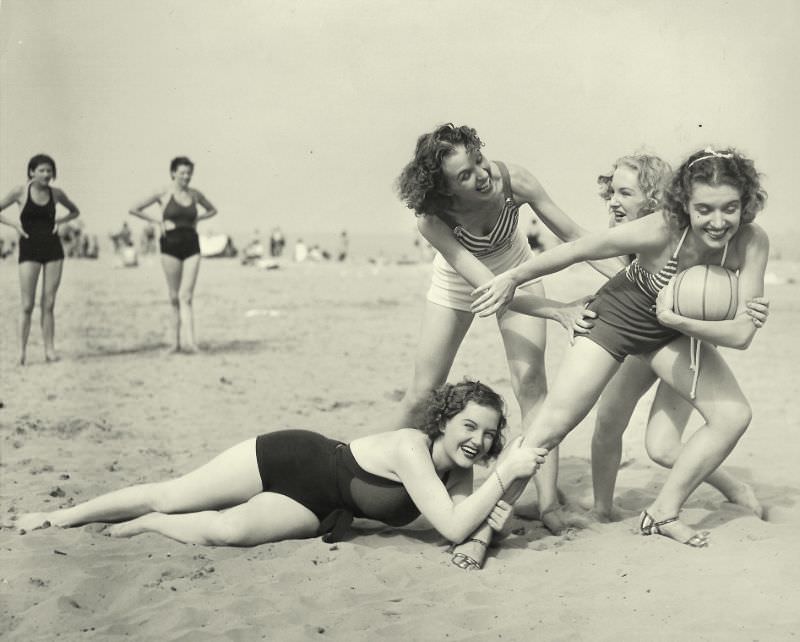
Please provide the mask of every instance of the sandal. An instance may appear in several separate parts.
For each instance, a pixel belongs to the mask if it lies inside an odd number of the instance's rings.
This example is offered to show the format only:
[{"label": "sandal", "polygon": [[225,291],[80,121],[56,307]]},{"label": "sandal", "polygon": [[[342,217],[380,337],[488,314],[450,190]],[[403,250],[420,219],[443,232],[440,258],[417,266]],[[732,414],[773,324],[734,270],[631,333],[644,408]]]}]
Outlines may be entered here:
[{"label": "sandal", "polygon": [[[647,511],[643,511],[641,515],[639,528],[642,535],[660,535],[672,538],[670,535],[662,532],[661,527],[678,521],[680,517],[676,516],[659,521],[656,521]],[[680,543],[697,548],[708,547],[708,542],[705,536],[699,533],[696,533],[684,541],[676,540]]]},{"label": "sandal", "polygon": [[[482,569],[482,561],[479,561],[464,553],[454,553],[451,559],[452,563],[463,570],[467,570],[469,571]],[[488,547],[488,543],[482,540],[475,538],[471,538],[461,543],[474,542],[480,544],[483,548],[485,557],[485,552]]]}]

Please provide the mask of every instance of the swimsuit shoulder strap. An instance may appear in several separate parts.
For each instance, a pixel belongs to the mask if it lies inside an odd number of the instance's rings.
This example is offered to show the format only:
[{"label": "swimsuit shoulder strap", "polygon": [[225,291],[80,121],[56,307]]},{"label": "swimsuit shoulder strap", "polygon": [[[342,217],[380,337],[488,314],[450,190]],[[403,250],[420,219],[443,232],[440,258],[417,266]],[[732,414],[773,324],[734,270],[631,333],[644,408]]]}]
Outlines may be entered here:
[{"label": "swimsuit shoulder strap", "polygon": [[684,230],[683,234],[674,252],[672,257],[673,259],[677,259],[680,250],[689,230],[689,226],[687,226]]},{"label": "swimsuit shoulder strap", "polygon": [[724,265],[727,255],[729,244],[727,241],[724,247],[723,252],[723,253],[720,265],[722,267],[724,267]]},{"label": "swimsuit shoulder strap", "polygon": [[495,161],[500,171],[502,179],[504,193],[506,200],[513,200],[512,195],[510,176],[507,167],[504,162],[497,160]]}]

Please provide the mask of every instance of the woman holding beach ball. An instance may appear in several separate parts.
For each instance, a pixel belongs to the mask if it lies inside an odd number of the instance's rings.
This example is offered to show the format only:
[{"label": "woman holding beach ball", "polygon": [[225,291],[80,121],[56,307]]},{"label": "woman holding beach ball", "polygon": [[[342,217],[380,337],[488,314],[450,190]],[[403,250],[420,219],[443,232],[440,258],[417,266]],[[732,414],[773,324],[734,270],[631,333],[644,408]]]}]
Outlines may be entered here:
[{"label": "woman holding beach ball", "polygon": [[[519,208],[526,204],[534,210],[541,221],[563,240],[573,240],[586,232],[556,206],[537,179],[523,167],[490,159],[482,152],[483,143],[474,128],[445,124],[419,137],[412,160],[406,165],[397,181],[398,195],[415,212],[419,231],[436,251],[411,382],[407,390],[396,426],[407,425],[409,411],[424,396],[446,379],[458,350],[472,322],[472,290],[495,275],[521,264],[534,255],[519,221]],[[575,319],[591,314],[584,309],[585,300],[566,303],[546,299],[542,282],[533,279],[497,316],[514,390],[524,423],[528,423],[539,407],[547,390],[544,362],[547,319],[556,320],[572,333]],[[561,514],[556,488],[557,460],[554,454],[536,479],[540,514],[545,525],[555,533],[562,529],[567,519]],[[612,273],[623,266],[617,263]]]},{"label": "woman holding beach ball", "polygon": [[[696,548],[708,544],[708,532],[697,532],[679,519],[680,510],[691,493],[725,460],[749,425],[752,411],[734,376],[715,346],[746,349],[757,331],[745,308],[746,302],[762,295],[770,242],[765,231],[753,221],[767,201],[753,162],[733,149],[719,151],[708,149],[693,153],[674,174],[666,193],[666,210],[549,250],[477,288],[473,312],[482,315],[495,314],[511,302],[518,285],[585,260],[632,254],[637,258],[602,287],[589,307],[597,313],[593,327],[566,352],[550,394],[525,432],[525,444],[552,449],[585,417],[625,358],[634,354],[645,360],[656,375],[702,415],[705,422],[682,446],[671,465],[671,471],[654,501],[641,514],[639,526],[642,535],[661,535]],[[681,316],[673,308],[673,276],[691,266],[713,264],[738,272],[738,309],[733,319],[710,321]]]},{"label": "woman holding beach ball", "polygon": [[[62,189],[50,185],[56,177],[56,163],[49,155],[38,154],[30,159],[27,169],[28,182],[15,188],[0,202],[0,211],[16,202],[20,208],[19,220],[11,220],[0,213],[0,222],[13,227],[19,235],[19,274],[21,298],[19,364],[24,365],[27,360],[27,346],[40,273],[42,286],[40,305],[41,309],[41,324],[46,362],[58,361],[54,343],[55,327],[54,305],[62,274],[64,253],[58,233],[58,225],[79,217],[79,210]],[[60,204],[68,210],[62,217],[56,217],[56,204]]]},{"label": "woman holding beach ball", "polygon": [[[594,492],[593,514],[601,521],[619,520],[620,515],[613,503],[614,489],[622,454],[622,436],[639,401],[659,379],[646,360],[629,357],[605,388],[599,400],[592,444],[592,476]],[[607,203],[610,228],[662,211],[665,190],[671,177],[671,169],[665,161],[654,155],[639,153],[621,157],[615,161],[610,171],[598,177],[601,198]],[[680,451],[682,436],[694,408],[665,383],[659,381],[646,428],[645,446],[650,459],[670,469]],[[719,468],[704,479],[729,501],[747,508],[761,518],[763,510],[751,487]],[[762,327],[768,315],[768,301],[761,296],[748,302],[745,310],[756,327]],[[629,265],[632,257],[623,257]]]},{"label": "woman holding beach ball", "polygon": [[[194,353],[198,351],[194,330],[193,297],[200,265],[200,252],[199,239],[196,228],[198,222],[216,216],[217,210],[201,192],[189,185],[193,176],[194,164],[188,157],[178,156],[170,162],[171,185],[158,190],[132,207],[129,213],[150,223],[158,225],[161,229],[160,244],[162,266],[166,277],[172,313],[172,344],[170,352]],[[161,208],[160,216],[152,216],[144,211],[157,202]]]}]

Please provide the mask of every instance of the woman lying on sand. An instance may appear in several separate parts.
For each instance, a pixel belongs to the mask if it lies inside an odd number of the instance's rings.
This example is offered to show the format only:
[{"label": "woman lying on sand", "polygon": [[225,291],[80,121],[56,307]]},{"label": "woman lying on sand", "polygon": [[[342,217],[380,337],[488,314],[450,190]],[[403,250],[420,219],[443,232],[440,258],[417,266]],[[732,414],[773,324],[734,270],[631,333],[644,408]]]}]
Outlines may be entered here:
[{"label": "woman lying on sand", "polygon": [[354,516],[378,520],[394,526],[406,525],[422,514],[446,539],[460,543],[486,518],[495,530],[501,530],[512,513],[508,504],[499,500],[514,479],[531,477],[543,461],[544,450],[521,448],[518,439],[507,448],[486,481],[473,492],[473,464],[499,456],[506,422],[502,398],[481,382],[466,381],[439,387],[418,407],[416,426],[359,438],[346,444],[309,431],[287,430],[262,435],[227,449],[205,465],[177,479],[127,487],[65,509],[21,515],[15,527],[23,532],[51,526],[69,527],[94,522],[117,522],[130,519],[109,529],[110,535],[125,537],[153,531],[182,542],[210,545],[250,546],[287,539],[324,535],[326,541],[338,541]]},{"label": "woman lying on sand", "polygon": [[[517,285],[581,261],[636,253],[636,259],[603,287],[589,307],[599,314],[589,334],[579,337],[565,355],[553,387],[536,418],[526,430],[525,441],[532,447],[554,448],[584,418],[627,355],[639,355],[659,377],[699,412],[706,422],[680,449],[666,482],[653,503],[641,515],[640,530],[643,535],[660,534],[692,546],[707,546],[707,533],[697,533],[677,518],[689,494],[723,462],[750,424],[751,409],[734,376],[715,346],[746,349],[757,330],[744,310],[745,302],[762,295],[769,247],[768,235],[753,221],[767,199],[752,161],[733,150],[694,152],[675,173],[666,194],[667,214],[650,216],[549,250],[477,289],[474,312],[485,315],[501,310],[512,298]],[[699,321],[678,315],[672,308],[672,277],[679,271],[701,264],[717,264],[738,272],[738,314],[730,321]],[[701,342],[695,351],[694,341]]]}]

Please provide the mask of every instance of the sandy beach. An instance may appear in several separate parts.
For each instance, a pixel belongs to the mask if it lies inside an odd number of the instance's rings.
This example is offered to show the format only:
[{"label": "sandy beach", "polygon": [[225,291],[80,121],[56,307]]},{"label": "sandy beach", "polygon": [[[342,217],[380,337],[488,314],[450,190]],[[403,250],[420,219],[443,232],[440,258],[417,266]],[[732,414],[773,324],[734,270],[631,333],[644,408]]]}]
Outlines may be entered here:
[{"label": "sandy beach", "polygon": [[[724,351],[753,407],[754,421],[725,466],[752,486],[767,509],[766,522],[731,504],[707,486],[691,496],[683,515],[688,524],[712,531],[711,547],[698,551],[661,538],[635,535],[636,517],[554,537],[539,522],[514,517],[515,533],[490,553],[484,571],[466,574],[450,564],[445,540],[434,531],[361,524],[346,541],[333,545],[317,539],[285,542],[244,549],[184,545],[153,534],[122,540],[108,538],[99,524],[66,530],[50,529],[21,536],[9,527],[0,531],[0,634],[4,639],[293,640],[785,640],[798,636],[800,592],[800,478],[795,457],[800,443],[800,345],[791,329],[800,311],[800,264],[770,263],[771,316],[747,352]],[[388,419],[409,380],[429,271],[429,265],[288,264],[274,272],[242,267],[236,260],[203,260],[194,309],[202,354],[165,356],[168,309],[163,274],[155,256],[135,269],[111,269],[110,256],[98,262],[67,260],[56,309],[56,343],[62,361],[45,365],[36,310],[26,368],[15,367],[19,298],[15,260],[0,263],[2,382],[0,418],[0,521],[8,526],[17,513],[68,505],[129,484],[160,479],[186,472],[230,445],[257,434],[287,427],[306,427],[344,441],[389,427]],[[451,381],[470,375],[498,389],[507,399],[513,433],[520,429],[496,322],[482,319],[472,327],[451,374]],[[627,432],[617,491],[619,506],[636,513],[651,501],[666,476],[644,453],[643,430],[649,404],[641,403]],[[563,442],[561,487],[576,510],[591,497],[589,449],[593,413]],[[570,300],[594,291],[602,279],[581,265],[546,280],[551,297]],[[565,332],[551,323],[547,361],[551,377],[567,344]]]}]

